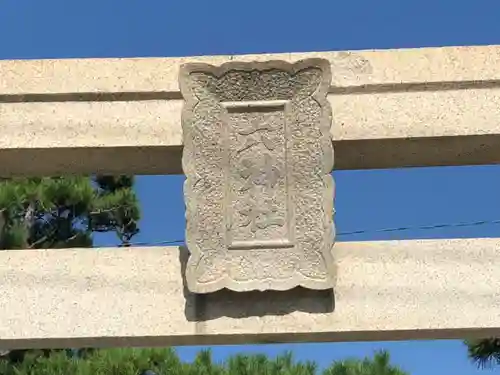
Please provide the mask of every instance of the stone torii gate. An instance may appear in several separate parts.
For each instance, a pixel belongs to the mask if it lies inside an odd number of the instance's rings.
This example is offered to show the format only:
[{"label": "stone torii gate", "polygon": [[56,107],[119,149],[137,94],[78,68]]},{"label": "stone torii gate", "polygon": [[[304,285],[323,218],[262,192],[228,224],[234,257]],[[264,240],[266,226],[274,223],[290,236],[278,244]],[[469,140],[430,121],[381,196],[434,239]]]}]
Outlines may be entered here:
[{"label": "stone torii gate", "polygon": [[500,46],[485,46],[366,51],[165,58],[0,61],[0,176],[24,176],[99,173],[116,174],[186,174],[185,195],[187,211],[186,247],[0,251],[0,348],[140,346],[199,344],[425,339],[500,336],[500,239],[465,239],[358,242],[335,242],[332,169],[367,169],[432,166],[494,164],[500,161]]}]

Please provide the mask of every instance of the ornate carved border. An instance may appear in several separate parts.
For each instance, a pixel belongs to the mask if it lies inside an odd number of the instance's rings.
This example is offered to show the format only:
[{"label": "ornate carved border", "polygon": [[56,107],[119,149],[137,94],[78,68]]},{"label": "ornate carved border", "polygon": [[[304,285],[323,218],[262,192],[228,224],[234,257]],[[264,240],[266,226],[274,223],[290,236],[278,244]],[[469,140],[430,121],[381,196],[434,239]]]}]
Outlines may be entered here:
[{"label": "ornate carved border", "polygon": [[[280,61],[256,62],[231,62],[218,66],[196,63],[182,65],[179,75],[180,89],[185,101],[182,114],[184,148],[182,164],[186,179],[184,186],[186,210],[186,244],[191,253],[186,270],[186,281],[191,292],[207,293],[226,288],[237,291],[258,290],[285,290],[300,286],[313,289],[326,289],[334,287],[335,269],[331,250],[335,237],[333,218],[334,183],[331,173],[333,168],[334,154],[330,130],[332,119],[331,107],[327,99],[331,78],[330,64],[327,60],[313,58],[291,63]],[[238,206],[243,202],[251,202],[246,206]],[[266,135],[274,131],[275,138]]]}]

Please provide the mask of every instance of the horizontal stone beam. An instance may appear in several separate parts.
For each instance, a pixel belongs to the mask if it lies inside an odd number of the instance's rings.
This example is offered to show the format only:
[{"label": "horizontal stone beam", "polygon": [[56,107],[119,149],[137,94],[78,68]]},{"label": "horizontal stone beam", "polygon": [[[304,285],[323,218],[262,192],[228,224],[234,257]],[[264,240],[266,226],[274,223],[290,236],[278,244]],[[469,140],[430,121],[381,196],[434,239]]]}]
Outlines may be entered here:
[{"label": "horizontal stone beam", "polygon": [[188,292],[182,277],[187,252],[182,248],[172,247],[1,251],[0,259],[0,348],[34,348],[96,346],[137,346],[293,342],[394,340],[481,337],[500,335],[500,239],[454,239],[450,240],[427,240],[337,243],[334,248],[338,271],[335,292],[296,289],[285,292],[257,292],[235,293],[226,290],[206,295],[193,295]]},{"label": "horizontal stone beam", "polygon": [[162,174],[181,173],[182,136],[180,123],[182,104],[178,83],[179,66],[187,62],[206,62],[217,65],[231,60],[248,61],[280,59],[290,61],[313,57],[329,59],[333,76],[329,96],[333,111],[332,134],[336,151],[336,169],[353,169],[486,164],[500,162],[500,73],[496,67],[500,64],[500,46],[480,46],[367,51],[333,52],[166,58],[88,59],[0,61],[0,175],[43,175],[92,172],[109,173]]}]

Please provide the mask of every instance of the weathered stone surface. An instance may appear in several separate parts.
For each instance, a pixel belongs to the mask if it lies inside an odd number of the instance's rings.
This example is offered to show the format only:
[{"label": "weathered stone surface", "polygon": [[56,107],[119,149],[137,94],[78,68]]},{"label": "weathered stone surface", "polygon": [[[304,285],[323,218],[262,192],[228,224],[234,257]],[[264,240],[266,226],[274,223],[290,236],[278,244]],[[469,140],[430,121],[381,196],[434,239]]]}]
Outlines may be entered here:
[{"label": "weathered stone surface", "polygon": [[500,111],[500,46],[465,46],[453,47],[383,50],[347,51],[157,58],[31,60],[0,60],[0,177],[81,174],[182,174],[181,162],[182,150],[181,112],[183,105],[178,79],[180,66],[188,61],[217,65],[234,60],[242,61],[297,60],[314,57],[329,60],[332,72],[332,80],[328,98],[331,105],[335,124],[330,130],[335,143],[335,170],[499,164],[500,130],[498,123]]},{"label": "weathered stone surface", "polygon": [[180,70],[180,88],[185,101],[182,114],[182,122],[184,146],[183,167],[186,178],[184,190],[186,206],[186,243],[191,253],[186,272],[188,287],[192,292],[205,293],[227,288],[238,291],[255,290],[284,290],[299,286],[314,289],[333,288],[335,275],[331,249],[334,241],[333,208],[334,184],[331,175],[334,157],[330,131],[332,115],[327,95],[331,80],[330,64],[327,60],[312,58],[292,64],[282,61],[254,62],[229,62],[218,67],[200,63],[184,64]]}]

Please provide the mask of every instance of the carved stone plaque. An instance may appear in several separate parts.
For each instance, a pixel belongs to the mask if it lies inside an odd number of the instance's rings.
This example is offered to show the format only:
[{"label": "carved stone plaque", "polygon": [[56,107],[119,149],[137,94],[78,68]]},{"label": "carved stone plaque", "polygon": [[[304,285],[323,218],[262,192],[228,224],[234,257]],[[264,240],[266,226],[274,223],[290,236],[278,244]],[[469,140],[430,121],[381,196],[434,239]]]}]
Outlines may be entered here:
[{"label": "carved stone plaque", "polygon": [[258,290],[285,290],[300,286],[313,289],[332,289],[335,277],[331,250],[335,235],[333,220],[334,183],[331,174],[334,156],[330,131],[332,116],[327,96],[331,80],[330,63],[322,59],[306,59],[293,64],[282,61],[254,62],[231,62],[218,66],[196,63],[182,65],[179,78],[181,91],[185,101],[182,116],[183,139],[184,143],[183,167],[186,178],[184,189],[186,208],[186,244],[191,254],[186,268],[186,279],[189,290],[196,293],[206,293],[225,288],[237,291]]}]

